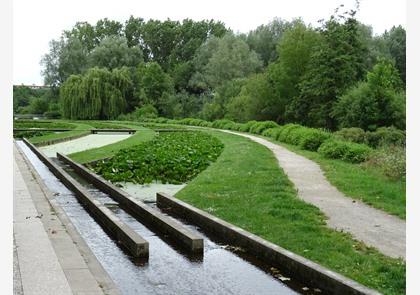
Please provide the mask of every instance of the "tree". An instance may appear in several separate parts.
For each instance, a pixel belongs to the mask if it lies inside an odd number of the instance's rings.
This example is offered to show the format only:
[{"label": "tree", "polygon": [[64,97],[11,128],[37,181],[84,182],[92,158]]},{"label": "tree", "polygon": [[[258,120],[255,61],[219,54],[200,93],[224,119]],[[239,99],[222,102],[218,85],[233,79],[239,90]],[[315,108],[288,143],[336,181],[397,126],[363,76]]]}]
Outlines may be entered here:
[{"label": "tree", "polygon": [[290,119],[286,117],[286,109],[292,100],[299,95],[299,84],[306,73],[314,48],[319,45],[320,41],[319,33],[307,26],[300,20],[295,20],[283,34],[282,40],[278,45],[277,49],[278,53],[278,58],[276,62],[269,65],[267,72],[267,78],[272,86],[276,100],[275,106],[278,111],[276,121],[281,122],[289,121]]},{"label": "tree", "polygon": [[98,44],[96,38],[96,34],[94,26],[93,26],[86,22],[77,22],[70,31],[65,30],[63,33],[63,38],[68,39],[74,38],[79,40],[80,41],[87,52],[89,52]]},{"label": "tree", "polygon": [[[340,16],[332,16],[323,26],[320,31],[322,40],[313,53],[306,73],[299,85],[300,95],[290,103],[287,115],[295,121],[314,127],[322,127],[333,130],[337,128],[337,123],[331,114],[334,104],[341,95],[350,87],[363,78],[366,70],[366,58],[367,49],[360,39],[360,33],[355,16],[355,11],[348,12],[348,17]],[[344,20],[341,24],[340,19]]]},{"label": "tree", "polygon": [[125,37],[110,36],[103,39],[98,46],[93,49],[88,58],[90,67],[104,67],[110,70],[115,68],[119,68],[124,66],[131,67],[135,67],[142,62],[142,53],[138,47],[128,47]]},{"label": "tree", "polygon": [[276,48],[282,38],[284,31],[289,27],[290,23],[277,18],[274,18],[270,23],[266,25],[262,25],[253,30],[249,32],[246,38],[246,41],[250,48],[250,49],[255,51],[259,56],[265,66],[274,61],[278,58],[278,53]]},{"label": "tree", "polygon": [[87,53],[80,40],[74,37],[67,38],[61,37],[58,41],[53,39],[50,43],[50,52],[44,55],[41,61],[41,65],[44,67],[42,74],[44,77],[44,84],[49,85],[56,87],[67,79],[71,74],[80,74],[86,69],[87,61]]},{"label": "tree", "polygon": [[167,93],[168,94],[173,93],[173,83],[171,77],[165,73],[158,63],[154,62],[150,62],[139,66],[138,71],[138,77],[139,85],[137,85],[137,89],[141,104],[150,104],[157,108],[160,114],[165,113],[165,107],[167,104],[168,96],[164,94]]},{"label": "tree", "polygon": [[390,54],[395,61],[395,65],[399,72],[401,79],[405,84],[406,78],[406,31],[401,25],[397,27],[394,26],[389,32],[384,34],[385,36],[385,42],[389,50]]},{"label": "tree", "polygon": [[194,65],[196,72],[192,77],[189,85],[197,89],[205,90],[209,88],[214,88],[221,85],[226,81],[238,78],[246,77],[253,73],[257,72],[261,67],[262,63],[255,52],[250,50],[245,41],[231,34],[227,34],[221,38],[212,37],[206,43],[201,46],[194,59]]},{"label": "tree", "polygon": [[102,40],[106,38],[107,37],[118,37],[123,35],[123,26],[120,22],[111,20],[107,19],[109,18],[106,18],[98,20],[95,26],[95,41],[96,45],[100,44]]},{"label": "tree", "polygon": [[92,68],[82,75],[71,75],[63,84],[60,90],[60,98],[64,117],[72,119],[111,119],[115,118],[125,110],[125,95],[130,86],[131,81],[126,71],[120,70],[109,71],[109,70],[97,68]]},{"label": "tree", "polygon": [[276,99],[273,93],[272,88],[267,78],[266,74],[262,73],[263,74],[256,74],[249,77],[244,83],[238,96],[232,98],[227,105],[227,110],[226,117],[242,122],[252,120],[276,120],[278,115],[278,105],[276,105]]},{"label": "tree", "polygon": [[360,82],[345,93],[338,101],[334,108],[333,114],[338,121],[340,127],[358,127],[369,130],[374,130],[379,127],[392,125],[402,129],[405,129],[405,95],[403,85],[398,72],[390,60],[381,59],[374,67],[372,71],[367,74],[367,81]]}]

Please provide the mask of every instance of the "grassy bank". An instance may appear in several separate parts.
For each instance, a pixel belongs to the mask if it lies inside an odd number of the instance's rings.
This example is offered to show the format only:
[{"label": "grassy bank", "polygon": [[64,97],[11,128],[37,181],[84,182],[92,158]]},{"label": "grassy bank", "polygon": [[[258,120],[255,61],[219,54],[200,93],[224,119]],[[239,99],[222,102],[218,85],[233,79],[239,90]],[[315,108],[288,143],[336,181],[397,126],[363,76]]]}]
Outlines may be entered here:
[{"label": "grassy bank", "polygon": [[75,137],[76,136],[81,136],[85,134],[89,134],[92,127],[92,126],[89,125],[85,123],[80,123],[72,122],[71,124],[75,125],[75,126],[74,130],[57,133],[52,133],[41,136],[38,136],[30,138],[29,139],[30,142],[36,145],[38,144],[42,144],[49,141],[62,139]]},{"label": "grassy bank", "polygon": [[86,163],[105,158],[111,157],[116,154],[119,150],[129,148],[133,146],[147,141],[152,140],[156,133],[150,129],[142,128],[134,125],[124,124],[120,124],[121,127],[137,129],[136,133],[128,138],[105,146],[87,150],[85,151],[74,153],[69,155],[70,158],[77,162],[82,163]]},{"label": "grassy bank", "polygon": [[247,230],[283,247],[321,264],[372,288],[376,289],[386,294],[403,294],[405,290],[405,264],[400,260],[389,258],[370,248],[352,239],[349,235],[326,228],[325,217],[319,209],[298,199],[295,190],[287,177],[279,167],[273,154],[265,147],[242,137],[215,131],[208,131],[222,141],[225,147],[218,160],[193,180],[175,196],[210,213]]}]

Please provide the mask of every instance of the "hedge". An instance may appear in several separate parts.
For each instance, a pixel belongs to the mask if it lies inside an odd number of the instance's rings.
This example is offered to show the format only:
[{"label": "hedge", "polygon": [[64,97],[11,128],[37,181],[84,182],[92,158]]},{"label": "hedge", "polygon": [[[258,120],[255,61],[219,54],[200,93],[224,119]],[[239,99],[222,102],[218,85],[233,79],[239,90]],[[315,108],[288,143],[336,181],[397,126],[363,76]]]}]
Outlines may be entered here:
[{"label": "hedge", "polygon": [[372,150],[369,146],[362,144],[354,143],[345,141],[341,141],[336,139],[330,139],[321,144],[317,151],[326,158],[339,159],[350,162],[355,163],[360,163],[366,161],[372,152]]}]

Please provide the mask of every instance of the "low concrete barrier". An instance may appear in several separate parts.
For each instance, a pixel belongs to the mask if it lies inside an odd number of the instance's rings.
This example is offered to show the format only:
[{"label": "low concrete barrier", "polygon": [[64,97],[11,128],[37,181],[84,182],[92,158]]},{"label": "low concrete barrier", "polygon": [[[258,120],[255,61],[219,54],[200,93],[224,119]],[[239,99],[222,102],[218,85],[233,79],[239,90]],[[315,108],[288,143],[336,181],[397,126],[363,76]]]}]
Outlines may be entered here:
[{"label": "low concrete barrier", "polygon": [[174,221],[154,209],[139,201],[101,177],[91,172],[84,166],[73,161],[66,156],[59,153],[57,153],[57,158],[70,166],[74,171],[101,190],[106,193],[117,202],[119,203],[122,208],[129,212],[138,220],[143,223],[144,222],[158,232],[169,236],[171,240],[180,245],[189,252],[197,254],[203,253],[203,239],[190,231],[181,224]]},{"label": "low concrete barrier", "polygon": [[90,134],[90,132],[89,131],[85,131],[75,135],[62,138],[58,138],[45,141],[35,144],[35,146],[39,147],[46,146],[62,142],[68,141],[86,136]]},{"label": "low concrete barrier", "polygon": [[138,130],[132,129],[92,129],[90,130],[92,134],[97,134],[99,132],[128,132],[129,134],[133,134]]},{"label": "low concrete barrier", "polygon": [[111,235],[120,242],[135,257],[148,257],[149,253],[149,243],[124,223],[119,220],[112,212],[98,201],[93,198],[88,191],[87,191],[60,167],[52,161],[26,139],[22,139],[25,143],[40,159],[61,182],[72,191],[73,191],[78,199],[93,216],[98,223]]},{"label": "low concrete barrier", "polygon": [[338,294],[342,295],[353,294],[361,294],[378,295],[379,293],[339,274],[325,268],[305,258],[278,246],[242,229],[209,214],[186,203],[162,193],[157,193],[157,206],[162,209],[181,217],[199,226],[204,230],[218,237],[225,242],[235,246],[239,246],[248,253],[275,267],[287,271],[290,276],[310,286],[316,287],[322,290],[323,294]]},{"label": "low concrete barrier", "polygon": [[65,128],[15,128],[14,127],[13,132],[24,131],[32,132],[39,131],[43,131],[60,132],[71,131],[75,129]]}]

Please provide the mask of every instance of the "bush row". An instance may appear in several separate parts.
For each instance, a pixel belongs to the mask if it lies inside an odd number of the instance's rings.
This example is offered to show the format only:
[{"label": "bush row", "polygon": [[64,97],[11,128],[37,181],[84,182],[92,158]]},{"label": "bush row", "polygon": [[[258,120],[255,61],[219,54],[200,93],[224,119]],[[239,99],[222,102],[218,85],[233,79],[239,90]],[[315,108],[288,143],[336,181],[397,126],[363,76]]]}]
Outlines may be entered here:
[{"label": "bush row", "polygon": [[384,146],[405,146],[406,138],[405,132],[394,127],[381,127],[374,131],[365,131],[360,128],[344,128],[334,133],[335,136],[340,139],[357,143],[367,144],[371,147],[376,148]]},{"label": "bush row", "polygon": [[266,136],[278,141],[298,146],[305,150],[316,151],[328,158],[345,160],[354,163],[358,163],[366,161],[372,153],[374,148],[389,145],[405,145],[405,132],[393,127],[382,127],[373,132],[363,130],[359,128],[345,128],[333,133],[320,129],[306,127],[296,124],[287,124],[281,126],[272,121],[251,121],[244,123],[237,123],[227,119],[222,119],[211,122],[199,119],[191,118],[186,118],[179,120],[160,118],[155,119],[147,119],[157,123],[167,123],[188,125],[214,128],[245,132]]}]

